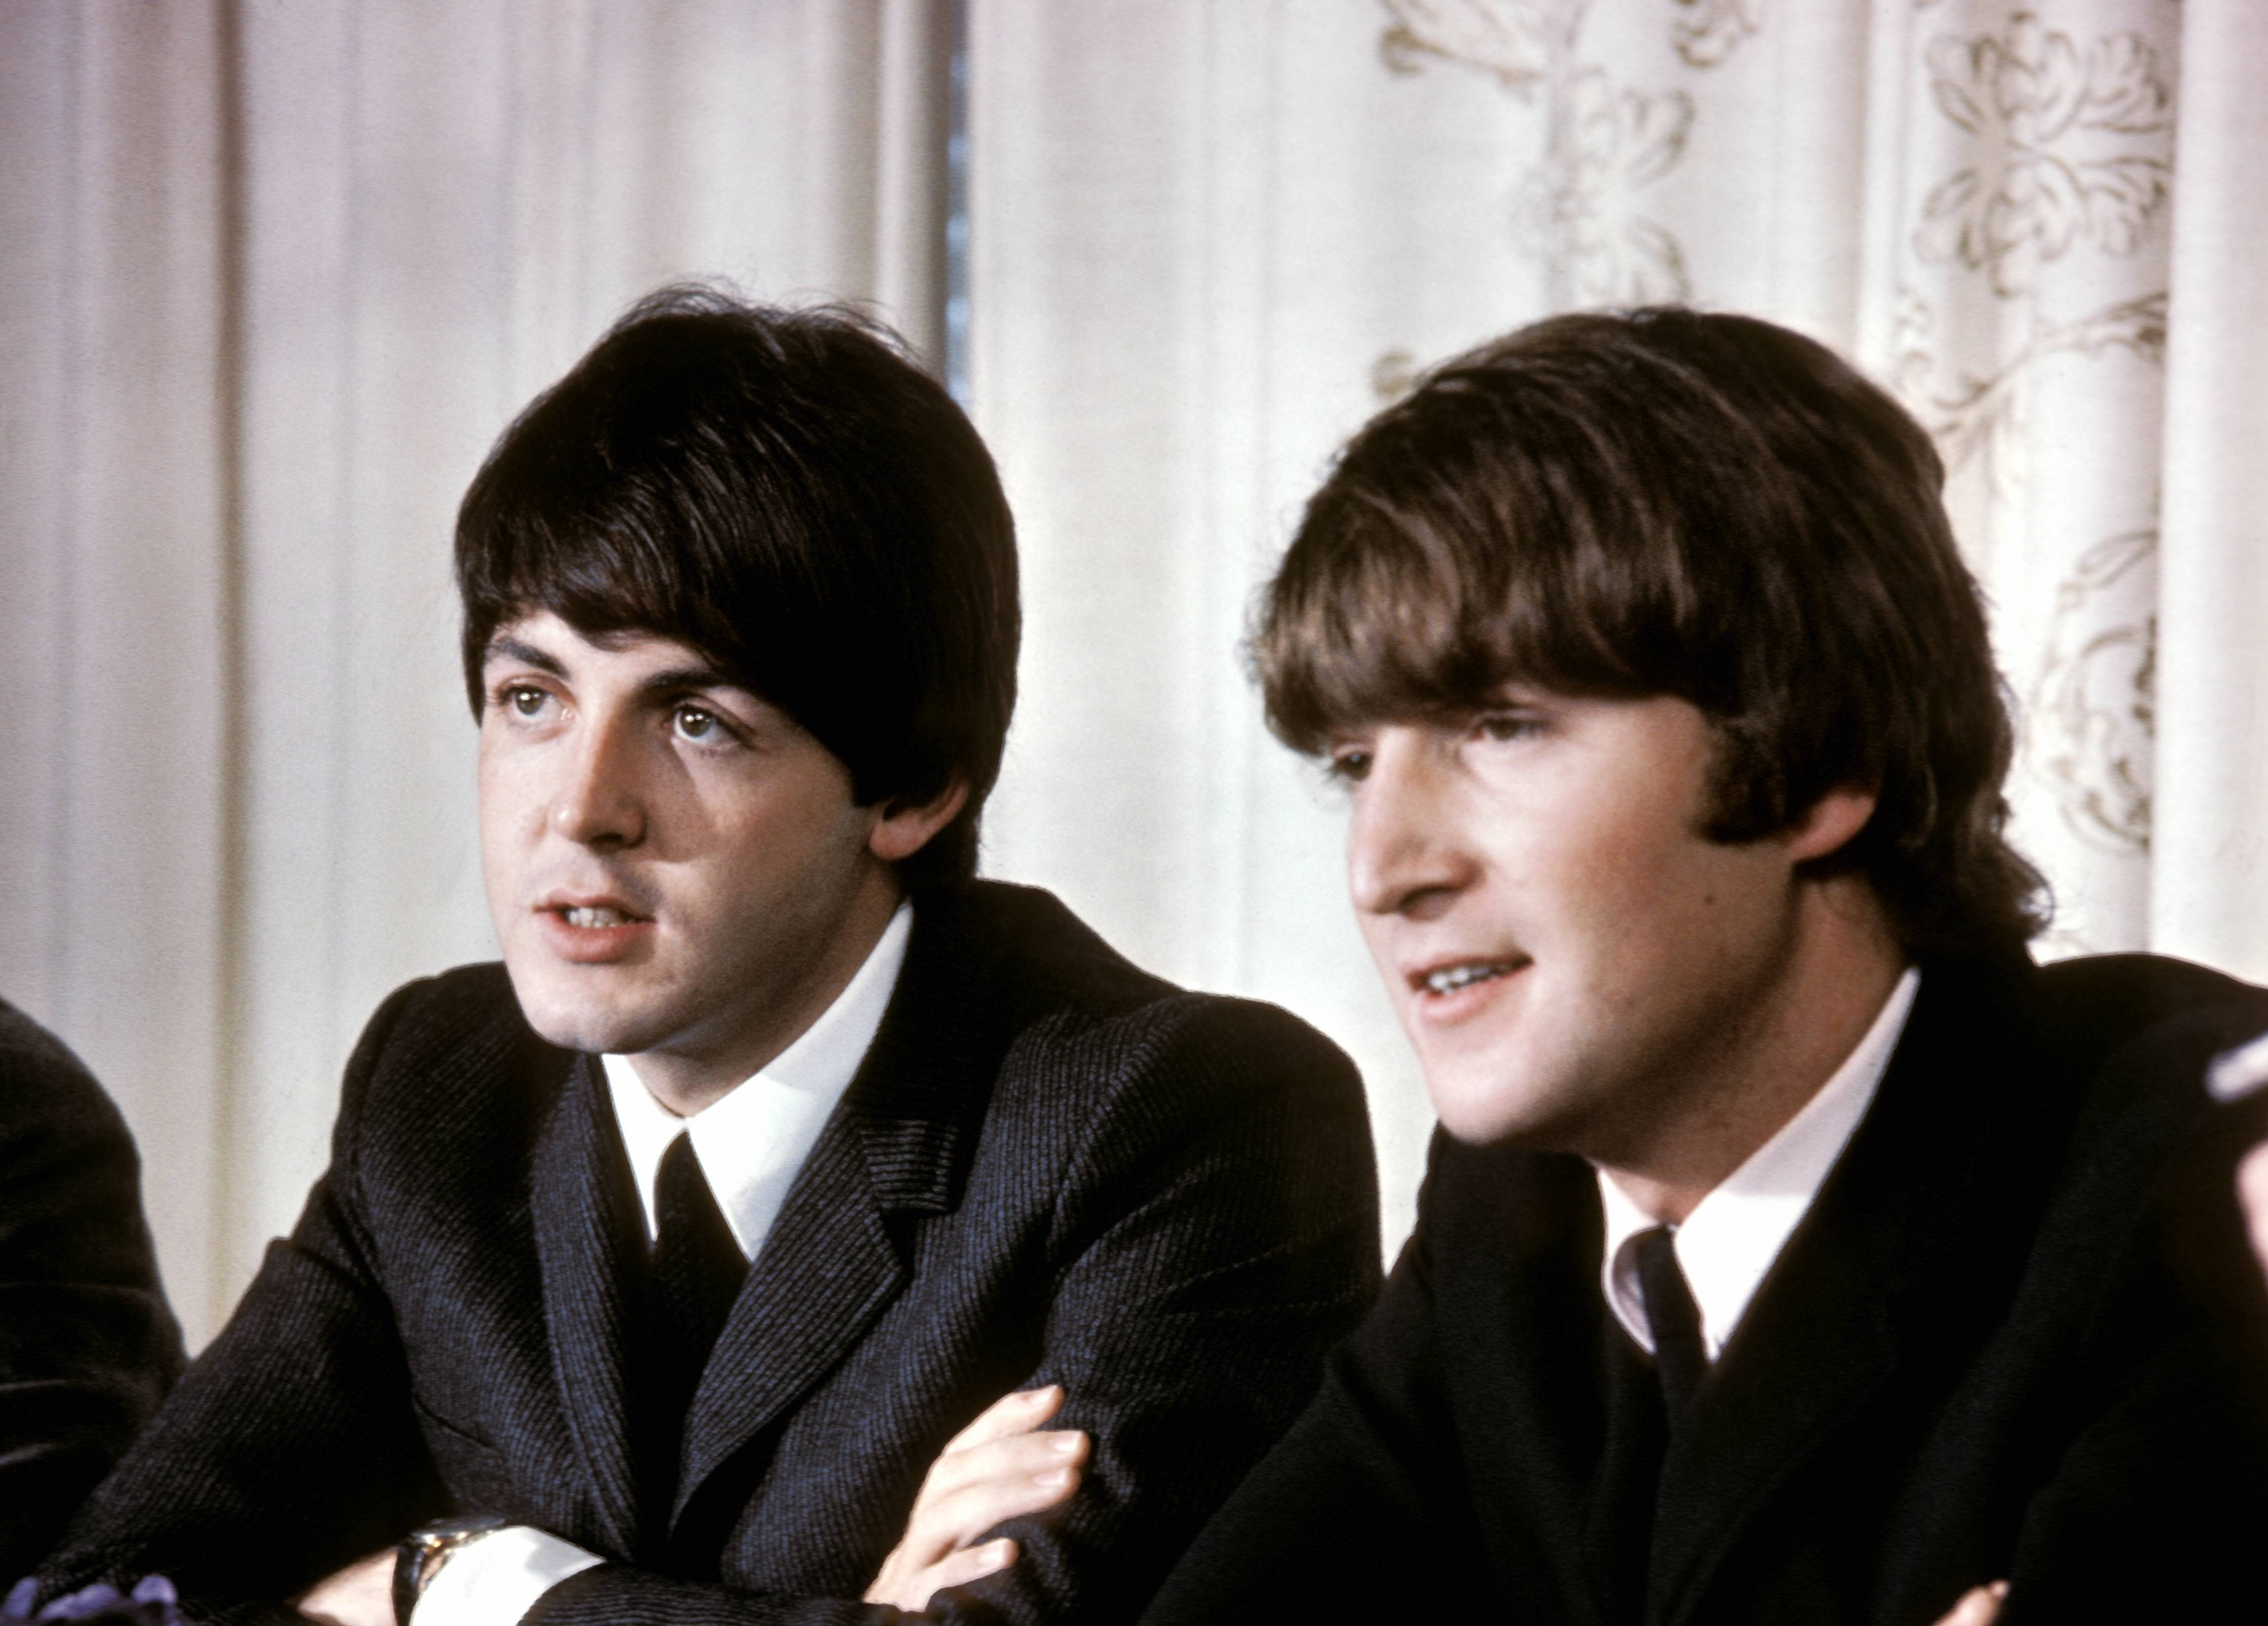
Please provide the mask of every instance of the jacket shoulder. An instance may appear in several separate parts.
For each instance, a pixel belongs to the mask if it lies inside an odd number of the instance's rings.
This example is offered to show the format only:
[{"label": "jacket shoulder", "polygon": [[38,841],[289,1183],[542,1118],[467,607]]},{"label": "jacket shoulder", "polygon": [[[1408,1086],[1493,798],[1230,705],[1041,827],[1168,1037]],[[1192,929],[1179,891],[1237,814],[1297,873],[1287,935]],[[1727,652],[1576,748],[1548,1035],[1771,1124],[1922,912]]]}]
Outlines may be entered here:
[{"label": "jacket shoulder", "polygon": [[52,1033],[5,1001],[0,1001],[0,1143],[35,1130],[79,1142],[130,1144],[123,1120],[104,1090],[76,1055]]},{"label": "jacket shoulder", "polygon": [[984,945],[985,979],[1027,1061],[1042,1053],[1076,1051],[1088,1071],[1240,1072],[1339,1076],[1359,1088],[1351,1062],[1327,1037],[1292,1013],[1262,1001],[1186,990],[1130,963],[1050,894],[1040,888],[980,881],[964,889],[955,900],[970,937]]},{"label": "jacket shoulder", "polygon": [[2202,1070],[2214,1054],[2268,1028],[2268,990],[2201,966],[2163,955],[2130,953],[2080,958],[2051,964],[2038,972],[2035,1028],[2046,1057],[2066,1067],[2170,1074],[2173,1082],[2191,1091],[2202,1084]]},{"label": "jacket shoulder", "polygon": [[510,1086],[556,1071],[541,1064],[545,1056],[564,1063],[564,1054],[545,1044],[526,1025],[502,963],[468,965],[402,985],[381,1003],[365,1026],[347,1067],[338,1127],[340,1137],[359,1130],[464,1133],[473,1128],[469,1115],[493,1110],[519,1093]]}]

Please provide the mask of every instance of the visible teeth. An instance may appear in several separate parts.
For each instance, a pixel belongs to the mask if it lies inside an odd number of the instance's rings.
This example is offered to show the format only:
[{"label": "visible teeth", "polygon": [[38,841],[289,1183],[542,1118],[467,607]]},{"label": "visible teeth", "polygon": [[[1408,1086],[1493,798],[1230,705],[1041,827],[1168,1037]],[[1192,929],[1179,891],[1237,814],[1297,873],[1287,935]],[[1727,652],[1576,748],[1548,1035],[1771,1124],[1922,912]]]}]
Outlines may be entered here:
[{"label": "visible teeth", "polygon": [[593,907],[569,908],[563,911],[568,924],[579,928],[602,928],[628,923],[630,917],[619,911],[608,907]]},{"label": "visible teeth", "polygon": [[1502,964],[1467,964],[1440,969],[1428,975],[1425,980],[1428,990],[1437,994],[1448,994],[1475,983],[1504,975],[1510,968]]}]

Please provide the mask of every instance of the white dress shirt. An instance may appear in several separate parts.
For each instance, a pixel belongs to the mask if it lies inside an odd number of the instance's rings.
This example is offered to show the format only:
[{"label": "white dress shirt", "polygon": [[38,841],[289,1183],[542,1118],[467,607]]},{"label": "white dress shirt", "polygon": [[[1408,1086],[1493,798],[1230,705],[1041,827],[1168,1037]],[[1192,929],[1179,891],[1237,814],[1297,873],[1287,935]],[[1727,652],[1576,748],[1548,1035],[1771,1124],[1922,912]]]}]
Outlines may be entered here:
[{"label": "white dress shirt", "polygon": [[[680,1133],[689,1135],[696,1159],[740,1251],[752,1261],[764,1242],[791,1187],[874,1040],[902,969],[911,927],[911,903],[902,901],[868,957],[834,1002],[788,1048],[749,1078],[689,1119],[673,1113],[648,1092],[627,1057],[610,1054],[600,1058],[617,1122],[639,1191],[649,1240],[657,1234],[655,1181],[662,1157]],[[550,1587],[603,1561],[600,1556],[537,1527],[509,1526],[460,1549],[445,1563],[414,1609],[415,1626],[513,1626]]]},{"label": "white dress shirt", "polygon": [[[1699,1312],[1705,1353],[1712,1363],[1718,1358],[1773,1263],[1806,1212],[1870,1106],[1907,1020],[1918,985],[1918,970],[1908,967],[1857,1046],[1808,1103],[1699,1203],[1673,1233],[1674,1248]],[[1606,1224],[1602,1286],[1610,1310],[1638,1346],[1651,1354],[1653,1346],[1639,1281],[1635,1237],[1656,1224],[1602,1172],[1597,1176]]]}]

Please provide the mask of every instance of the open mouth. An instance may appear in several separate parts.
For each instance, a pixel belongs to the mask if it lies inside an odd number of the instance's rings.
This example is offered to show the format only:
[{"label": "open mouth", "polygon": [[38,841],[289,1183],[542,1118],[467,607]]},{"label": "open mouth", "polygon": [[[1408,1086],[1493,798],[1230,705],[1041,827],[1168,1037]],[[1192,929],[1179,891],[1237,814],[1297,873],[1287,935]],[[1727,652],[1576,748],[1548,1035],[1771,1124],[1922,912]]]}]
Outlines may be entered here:
[{"label": "open mouth", "polygon": [[612,963],[639,955],[650,943],[656,927],[655,917],[637,912],[628,899],[620,895],[593,897],[555,894],[537,905],[535,912],[552,952],[569,961],[580,964]]},{"label": "open mouth", "polygon": [[610,906],[577,906],[559,908],[553,910],[570,926],[585,930],[596,930],[637,923],[648,923],[644,918]]},{"label": "open mouth", "polygon": [[1521,969],[1532,962],[1524,956],[1505,960],[1460,962],[1439,967],[1412,980],[1424,992],[1437,997],[1447,997],[1468,988],[1504,977]]}]

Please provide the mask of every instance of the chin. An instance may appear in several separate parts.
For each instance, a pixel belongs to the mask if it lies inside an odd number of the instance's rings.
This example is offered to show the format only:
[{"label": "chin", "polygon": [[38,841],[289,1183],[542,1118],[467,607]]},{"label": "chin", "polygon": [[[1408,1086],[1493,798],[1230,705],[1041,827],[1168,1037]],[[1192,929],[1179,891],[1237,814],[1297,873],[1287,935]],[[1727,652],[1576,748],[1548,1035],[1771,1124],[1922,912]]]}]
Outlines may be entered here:
[{"label": "chin", "polygon": [[1575,1150],[1580,1091],[1571,1093],[1566,1078],[1521,1058],[1490,1056],[1431,1056],[1421,1054],[1429,1094],[1441,1128],[1455,1140],[1472,1145],[1509,1144],[1535,1151],[1568,1151]]},{"label": "chin", "polygon": [[649,1026],[586,990],[572,986],[572,980],[544,974],[525,975],[506,964],[526,1025],[547,1042],[558,1048],[593,1054],[612,1053],[630,1054],[648,1047],[642,1041],[642,1029]]},{"label": "chin", "polygon": [[1528,1144],[1532,1125],[1516,1091],[1507,1089],[1500,1078],[1489,1079],[1475,1077],[1440,1077],[1428,1069],[1428,1087],[1440,1125],[1447,1133],[1462,1143],[1477,1145],[1506,1143]]}]

